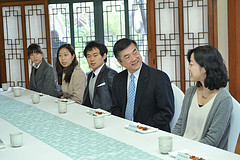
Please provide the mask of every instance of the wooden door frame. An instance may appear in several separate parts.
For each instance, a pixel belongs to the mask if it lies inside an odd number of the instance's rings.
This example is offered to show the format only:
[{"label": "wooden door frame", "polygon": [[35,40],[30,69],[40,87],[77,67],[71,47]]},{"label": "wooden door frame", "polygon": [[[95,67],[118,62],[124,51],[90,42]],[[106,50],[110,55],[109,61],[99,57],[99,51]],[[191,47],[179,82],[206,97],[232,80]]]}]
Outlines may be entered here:
[{"label": "wooden door frame", "polygon": [[147,28],[148,46],[148,60],[149,58],[148,64],[153,67],[156,68],[157,68],[157,64],[156,47],[156,33],[155,16],[155,0],[147,0]]},{"label": "wooden door frame", "polygon": [[1,47],[0,48],[0,62],[1,62],[0,66],[1,70],[0,74],[2,82],[7,82],[6,69],[5,55],[4,38],[3,24],[2,15],[2,7],[5,6],[21,6],[22,21],[23,37],[23,44],[24,60],[25,78],[26,88],[30,87],[29,86],[29,74],[28,65],[27,46],[26,33],[25,18],[24,14],[25,16],[24,10],[25,12],[24,6],[27,5],[44,5],[45,18],[46,32],[46,37],[47,45],[46,43],[47,49],[47,60],[51,65],[52,63],[51,47],[50,34],[49,18],[48,7],[48,0],[37,0],[33,1],[25,0],[1,0],[0,5],[0,25],[2,29],[0,29],[0,46],[3,46]]},{"label": "wooden door frame", "polygon": [[4,49],[5,51],[4,44],[4,40],[3,27],[2,14],[2,7],[0,2],[0,28],[1,28],[0,31],[0,46],[3,46],[1,47],[0,48],[0,66],[1,72],[0,74],[1,78],[1,82],[7,83],[6,82],[6,69],[5,58],[5,54]]}]

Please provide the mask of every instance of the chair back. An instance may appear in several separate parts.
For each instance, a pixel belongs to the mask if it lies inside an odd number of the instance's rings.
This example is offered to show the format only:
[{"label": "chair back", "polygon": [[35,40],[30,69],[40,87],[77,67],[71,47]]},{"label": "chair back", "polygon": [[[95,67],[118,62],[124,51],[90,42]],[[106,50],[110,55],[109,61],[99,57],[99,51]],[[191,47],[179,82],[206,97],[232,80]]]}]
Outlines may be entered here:
[{"label": "chair back", "polygon": [[234,154],[236,146],[238,139],[238,138],[240,131],[240,105],[237,100],[232,97],[233,107],[233,108],[230,121],[230,128],[228,140],[228,149],[226,149],[230,152],[233,152]]},{"label": "chair back", "polygon": [[174,115],[171,122],[170,121],[170,126],[171,132],[175,126],[176,123],[180,114],[182,106],[182,103],[184,98],[184,94],[176,85],[172,83],[172,87],[174,96]]}]

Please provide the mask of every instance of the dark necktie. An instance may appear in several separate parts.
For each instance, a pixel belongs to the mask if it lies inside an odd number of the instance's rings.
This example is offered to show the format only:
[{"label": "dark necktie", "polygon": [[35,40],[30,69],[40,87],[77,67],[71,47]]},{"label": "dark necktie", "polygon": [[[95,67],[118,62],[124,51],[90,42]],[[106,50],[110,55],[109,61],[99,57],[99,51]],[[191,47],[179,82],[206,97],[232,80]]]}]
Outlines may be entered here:
[{"label": "dark necktie", "polygon": [[35,75],[37,74],[35,73],[39,70],[35,68],[34,76]]}]

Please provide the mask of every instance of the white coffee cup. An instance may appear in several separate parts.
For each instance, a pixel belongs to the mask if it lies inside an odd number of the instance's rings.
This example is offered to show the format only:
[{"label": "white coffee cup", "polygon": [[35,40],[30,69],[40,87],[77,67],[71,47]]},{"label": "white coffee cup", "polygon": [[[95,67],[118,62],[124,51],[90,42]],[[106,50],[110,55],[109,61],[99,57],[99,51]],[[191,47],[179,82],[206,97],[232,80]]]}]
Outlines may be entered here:
[{"label": "white coffee cup", "polygon": [[10,138],[11,146],[14,147],[19,147],[23,145],[23,133],[21,132],[17,132],[19,133],[14,133],[10,134]]},{"label": "white coffee cup", "polygon": [[39,94],[32,94],[31,96],[33,104],[38,104],[40,102],[40,98]]},{"label": "white coffee cup", "polygon": [[15,97],[20,97],[21,95],[21,88],[15,88],[13,89]]},{"label": "white coffee cup", "polygon": [[93,116],[94,124],[94,125],[96,129],[100,129],[104,127],[104,116],[100,115],[101,116]]},{"label": "white coffee cup", "polygon": [[170,136],[162,136],[158,137],[159,150],[161,154],[167,154],[172,151],[172,137]]},{"label": "white coffee cup", "polygon": [[67,112],[67,100],[65,99],[60,99],[58,102],[58,109],[59,113],[62,113],[60,114],[65,113]]},{"label": "white coffee cup", "polygon": [[8,84],[6,83],[2,83],[2,87],[3,91],[7,91],[8,89]]}]

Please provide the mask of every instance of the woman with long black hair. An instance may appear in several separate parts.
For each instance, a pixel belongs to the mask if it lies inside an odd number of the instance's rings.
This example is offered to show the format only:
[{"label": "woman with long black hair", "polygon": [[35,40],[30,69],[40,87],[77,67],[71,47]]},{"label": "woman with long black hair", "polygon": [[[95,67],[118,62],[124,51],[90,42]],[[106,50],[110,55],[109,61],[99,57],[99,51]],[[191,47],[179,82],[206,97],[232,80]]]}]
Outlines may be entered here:
[{"label": "woman with long black hair", "polygon": [[63,86],[62,87],[62,91],[63,95],[62,94],[61,98],[65,98],[73,100],[77,103],[82,104],[83,96],[86,85],[86,76],[84,72],[78,65],[78,63],[74,49],[70,44],[64,44],[59,47],[57,54],[56,65],[56,69],[58,80],[58,84]]}]

